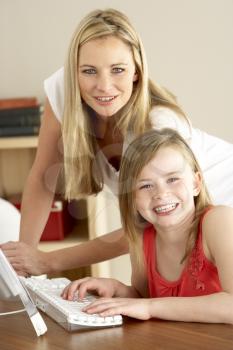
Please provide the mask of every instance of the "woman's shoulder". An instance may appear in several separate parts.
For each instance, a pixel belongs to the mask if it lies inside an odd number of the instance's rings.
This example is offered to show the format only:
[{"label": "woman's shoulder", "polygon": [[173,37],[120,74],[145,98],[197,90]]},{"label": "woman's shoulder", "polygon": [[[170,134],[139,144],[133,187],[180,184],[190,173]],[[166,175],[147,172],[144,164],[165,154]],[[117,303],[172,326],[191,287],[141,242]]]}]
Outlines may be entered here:
[{"label": "woman's shoulder", "polygon": [[54,113],[58,120],[61,121],[62,119],[63,112],[64,106],[64,68],[62,67],[54,73],[44,81],[44,89]]},{"label": "woman's shoulder", "polygon": [[64,82],[64,67],[61,67],[52,74],[47,78],[45,79],[44,83],[46,84],[50,84],[55,83],[53,84],[60,83]]},{"label": "woman's shoulder", "polygon": [[178,114],[177,112],[170,108],[162,106],[156,106],[151,109],[149,116],[152,127],[153,128],[158,130],[164,128],[170,128],[175,130],[181,134],[185,139],[190,139],[191,137],[191,131],[192,129],[191,124],[189,120],[183,116]]}]

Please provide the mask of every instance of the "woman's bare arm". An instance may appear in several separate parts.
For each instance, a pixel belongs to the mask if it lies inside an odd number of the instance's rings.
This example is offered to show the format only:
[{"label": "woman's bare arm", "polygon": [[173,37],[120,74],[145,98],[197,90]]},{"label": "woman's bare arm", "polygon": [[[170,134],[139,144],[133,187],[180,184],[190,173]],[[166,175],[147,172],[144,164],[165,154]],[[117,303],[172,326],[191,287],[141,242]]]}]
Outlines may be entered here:
[{"label": "woman's bare arm", "polygon": [[128,243],[122,230],[120,229],[73,247],[57,250],[47,253],[45,253],[23,242],[10,242],[0,245],[1,248],[19,275],[36,275],[80,267],[100,262],[106,260],[128,253]]},{"label": "woman's bare arm", "polygon": [[61,142],[61,129],[60,124],[57,120],[52,110],[48,101],[46,101],[44,114],[42,118],[42,123],[39,138],[39,143],[35,160],[32,167],[27,180],[23,195],[21,214],[20,241],[27,243],[33,246],[37,246],[49,215],[52,201],[54,196],[57,180],[57,179],[62,162],[62,154],[59,148],[59,142]]}]

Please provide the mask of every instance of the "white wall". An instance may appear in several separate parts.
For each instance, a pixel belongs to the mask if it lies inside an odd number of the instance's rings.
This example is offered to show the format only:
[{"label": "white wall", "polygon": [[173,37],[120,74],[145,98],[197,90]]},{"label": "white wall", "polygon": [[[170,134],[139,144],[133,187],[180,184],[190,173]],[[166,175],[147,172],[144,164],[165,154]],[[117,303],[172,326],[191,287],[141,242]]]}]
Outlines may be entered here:
[{"label": "white wall", "polygon": [[[89,11],[96,8],[114,7],[125,12],[130,18],[141,35],[147,52],[150,74],[153,79],[170,89],[177,97],[195,126],[233,142],[233,102],[233,4],[233,0],[146,0],[142,1],[128,0],[96,0],[92,1],[68,0],[0,0],[0,98],[18,96],[37,95],[42,102],[44,98],[43,80],[63,64],[69,40],[79,20]],[[113,266],[112,271],[119,271],[117,269]],[[123,263],[122,269],[126,269]]]}]

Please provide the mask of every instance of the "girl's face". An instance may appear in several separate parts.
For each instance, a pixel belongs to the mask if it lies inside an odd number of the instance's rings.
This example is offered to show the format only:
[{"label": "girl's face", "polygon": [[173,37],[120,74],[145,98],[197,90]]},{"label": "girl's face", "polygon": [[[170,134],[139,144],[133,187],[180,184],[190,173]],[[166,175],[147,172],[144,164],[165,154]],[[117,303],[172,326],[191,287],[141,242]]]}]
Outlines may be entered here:
[{"label": "girl's face", "polygon": [[113,36],[106,36],[106,37],[93,40],[90,41],[81,46],[79,53],[78,78],[82,99],[96,112],[98,116],[104,120],[112,116],[120,110],[129,100],[132,94],[133,84],[137,79],[137,75],[135,71],[135,66],[131,50],[123,41]]},{"label": "girl's face", "polygon": [[136,207],[141,216],[147,221],[151,223],[156,227],[161,229],[170,228],[180,224],[193,215],[195,210],[194,197],[199,194],[200,184],[200,178],[198,173],[194,174],[190,166],[179,151],[170,147],[166,147],[159,150],[155,156],[149,163],[145,165],[138,177],[136,184]]}]

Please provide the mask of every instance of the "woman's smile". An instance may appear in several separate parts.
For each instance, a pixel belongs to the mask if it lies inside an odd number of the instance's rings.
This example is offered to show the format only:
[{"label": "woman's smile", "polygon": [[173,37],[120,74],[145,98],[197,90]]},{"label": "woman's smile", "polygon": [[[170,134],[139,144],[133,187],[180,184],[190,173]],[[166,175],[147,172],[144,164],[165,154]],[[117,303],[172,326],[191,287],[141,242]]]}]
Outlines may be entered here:
[{"label": "woman's smile", "polygon": [[117,98],[117,94],[116,96],[96,96],[94,97],[96,101],[97,101],[99,105],[106,106],[113,104],[115,99]]}]

